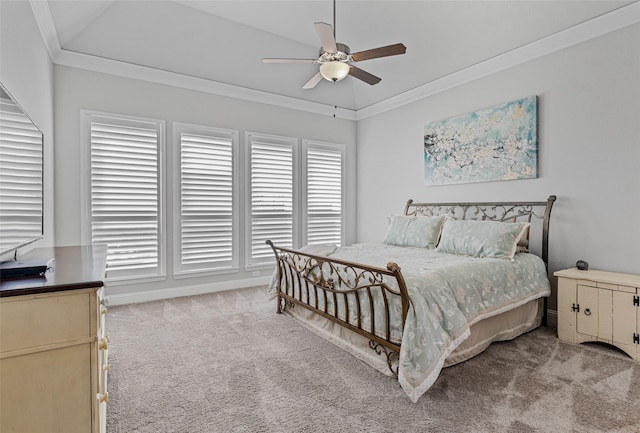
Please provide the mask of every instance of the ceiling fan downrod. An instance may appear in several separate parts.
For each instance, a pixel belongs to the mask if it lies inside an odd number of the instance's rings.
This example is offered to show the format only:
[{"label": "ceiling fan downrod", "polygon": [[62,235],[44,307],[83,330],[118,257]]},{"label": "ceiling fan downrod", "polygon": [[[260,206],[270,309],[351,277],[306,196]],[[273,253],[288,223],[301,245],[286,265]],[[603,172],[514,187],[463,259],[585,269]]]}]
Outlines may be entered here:
[{"label": "ceiling fan downrod", "polygon": [[336,0],[333,0],[333,27],[334,39],[336,39]]}]

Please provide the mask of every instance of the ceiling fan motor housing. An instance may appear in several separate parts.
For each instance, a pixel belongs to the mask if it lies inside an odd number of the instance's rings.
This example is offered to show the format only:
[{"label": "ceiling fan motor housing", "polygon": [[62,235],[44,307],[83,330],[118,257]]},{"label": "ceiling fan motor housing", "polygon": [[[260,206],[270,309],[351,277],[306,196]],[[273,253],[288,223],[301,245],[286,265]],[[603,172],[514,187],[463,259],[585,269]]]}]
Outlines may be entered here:
[{"label": "ceiling fan motor housing", "polygon": [[321,63],[332,61],[337,61],[346,62],[351,60],[350,55],[350,48],[345,44],[340,43],[336,43],[337,50],[334,54],[326,51],[321,47],[319,51],[319,57],[318,62]]}]

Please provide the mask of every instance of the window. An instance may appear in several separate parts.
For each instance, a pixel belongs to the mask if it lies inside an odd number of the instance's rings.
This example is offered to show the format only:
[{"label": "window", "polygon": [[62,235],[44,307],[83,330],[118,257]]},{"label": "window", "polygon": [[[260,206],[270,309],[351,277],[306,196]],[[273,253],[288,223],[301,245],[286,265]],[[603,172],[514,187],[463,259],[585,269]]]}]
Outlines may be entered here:
[{"label": "window", "polygon": [[296,175],[296,153],[297,140],[293,138],[262,135],[246,133],[248,183],[249,191],[247,195],[248,204],[246,254],[246,266],[251,266],[272,263],[274,259],[272,249],[264,242],[269,239],[281,247],[293,247],[299,242],[296,233],[297,225],[294,220],[297,203],[297,196],[294,186]]},{"label": "window", "polygon": [[304,207],[306,211],[304,228],[303,241],[305,245],[328,243],[335,244],[339,246],[343,244],[343,229],[344,225],[343,214],[343,195],[342,190],[344,182],[344,145],[340,145],[303,140],[303,147],[305,152],[304,177],[306,181],[304,194],[305,200]]},{"label": "window", "polygon": [[[274,261],[273,251],[264,241],[270,240],[280,247],[298,248],[302,245],[326,243],[344,244],[344,180],[345,146],[303,139],[301,149],[296,138],[246,132],[244,148],[239,148],[239,131],[174,122],[172,132],[171,176],[173,181],[171,258],[174,278],[180,278],[237,272],[241,263],[240,251],[244,251],[244,268],[271,266]],[[83,158],[87,178],[82,184],[85,215],[83,219],[83,242],[107,245],[108,280],[113,284],[165,279],[166,250],[165,239],[164,169],[165,126],[164,121],[82,110]]]},{"label": "window", "polygon": [[162,204],[162,149],[164,141],[164,122],[91,112],[83,112],[83,126],[89,154],[86,159],[89,173],[85,197],[88,202],[84,208],[88,211],[86,235],[92,244],[106,244],[108,248],[107,263],[109,279],[131,278],[161,276],[164,271],[164,250],[161,238],[163,217]]},{"label": "window", "polygon": [[235,160],[238,137],[237,131],[174,123],[174,142],[177,148],[176,161],[176,194],[174,226],[175,239],[174,246],[174,274],[228,270],[237,267],[236,179]]},{"label": "window", "polygon": [[[280,247],[294,248],[309,244],[331,243],[339,245],[344,244],[344,169],[345,149],[343,145],[303,140],[304,159],[301,170],[297,169],[297,140],[293,138],[268,136],[248,133],[246,138],[248,158],[248,202],[246,266],[254,266],[273,263],[273,250],[264,242],[268,239]],[[298,203],[297,184],[302,188],[301,203]],[[302,237],[297,236],[302,230]]]}]

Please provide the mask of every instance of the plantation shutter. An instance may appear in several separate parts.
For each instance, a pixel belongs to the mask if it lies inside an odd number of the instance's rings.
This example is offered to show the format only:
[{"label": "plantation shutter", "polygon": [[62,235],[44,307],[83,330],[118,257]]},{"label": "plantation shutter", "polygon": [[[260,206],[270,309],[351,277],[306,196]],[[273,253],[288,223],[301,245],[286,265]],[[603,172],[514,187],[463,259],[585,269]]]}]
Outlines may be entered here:
[{"label": "plantation shutter", "polygon": [[4,235],[0,240],[0,252],[4,252],[42,236],[43,202],[43,186],[42,181],[43,159],[43,135],[31,121],[13,101],[8,96],[0,98],[0,181],[0,232]]},{"label": "plantation shutter", "polygon": [[343,147],[315,144],[305,141],[306,156],[306,245],[329,243],[342,246],[343,230],[342,204],[343,200],[342,188],[343,184]]},{"label": "plantation shutter", "polygon": [[179,129],[180,157],[180,212],[179,216],[180,228],[180,259],[176,266],[176,271],[202,270],[215,270],[236,266],[234,242],[234,144],[237,140],[235,132],[218,130],[198,130],[198,133],[184,132],[189,128],[178,125],[173,127]]},{"label": "plantation shutter", "polygon": [[249,139],[250,143],[250,211],[250,255],[248,259],[248,265],[273,262],[274,258],[272,249],[264,242],[269,239],[278,246],[291,248],[294,244],[294,148],[296,140],[251,135]]},{"label": "plantation shutter", "polygon": [[160,177],[160,139],[163,125],[159,122],[112,118],[90,114],[90,202],[91,240],[93,244],[108,244],[107,264],[109,277],[121,277],[159,275],[162,270],[160,231],[161,216]]}]

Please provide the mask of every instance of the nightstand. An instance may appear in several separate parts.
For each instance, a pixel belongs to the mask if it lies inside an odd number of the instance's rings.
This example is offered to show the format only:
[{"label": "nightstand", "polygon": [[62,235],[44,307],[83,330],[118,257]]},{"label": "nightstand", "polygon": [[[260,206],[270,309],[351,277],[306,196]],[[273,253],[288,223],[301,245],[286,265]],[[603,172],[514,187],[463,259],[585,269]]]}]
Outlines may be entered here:
[{"label": "nightstand", "polygon": [[638,325],[640,318],[640,275],[625,274],[594,270],[582,271],[574,268],[554,272],[558,280],[558,337],[562,340],[574,343],[594,341],[607,343],[617,347],[637,361],[640,361],[640,330]]}]

